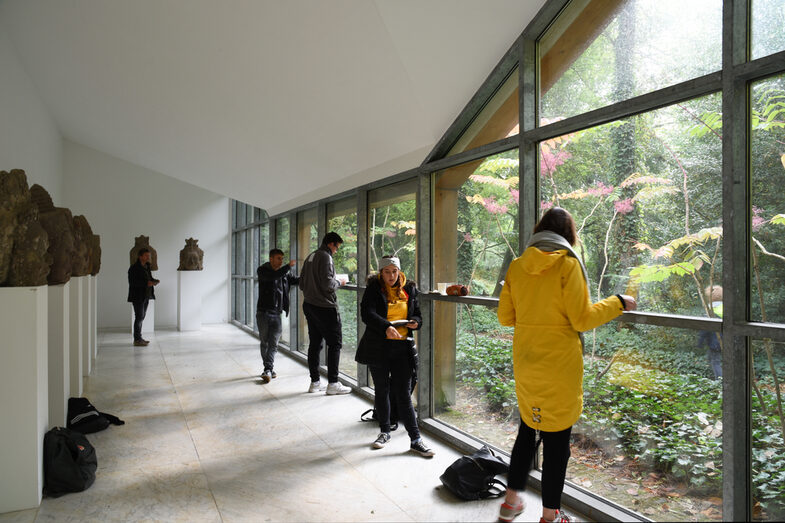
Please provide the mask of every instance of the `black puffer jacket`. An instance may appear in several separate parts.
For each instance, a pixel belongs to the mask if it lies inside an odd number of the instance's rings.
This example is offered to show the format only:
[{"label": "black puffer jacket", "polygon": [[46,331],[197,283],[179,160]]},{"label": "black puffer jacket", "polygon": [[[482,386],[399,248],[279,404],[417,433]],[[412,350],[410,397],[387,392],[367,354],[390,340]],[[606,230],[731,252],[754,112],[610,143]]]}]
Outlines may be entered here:
[{"label": "black puffer jacket", "polygon": [[[366,326],[365,331],[358,345],[355,360],[360,363],[370,365],[377,365],[383,363],[385,356],[384,352],[386,345],[386,329],[392,325],[387,319],[388,308],[387,296],[378,276],[372,276],[368,278],[367,285],[361,303],[361,317]],[[422,319],[418,297],[419,293],[414,282],[407,281],[403,289],[408,295],[408,308],[407,319],[418,322],[418,330],[422,325]],[[411,328],[408,335],[411,336]]]},{"label": "black puffer jacket", "polygon": [[257,312],[269,311],[277,313],[285,312],[288,317],[289,309],[289,291],[291,285],[297,285],[299,278],[289,274],[291,267],[289,264],[283,264],[278,270],[274,270],[269,261],[257,268],[257,273],[259,284],[259,295],[257,303]]}]

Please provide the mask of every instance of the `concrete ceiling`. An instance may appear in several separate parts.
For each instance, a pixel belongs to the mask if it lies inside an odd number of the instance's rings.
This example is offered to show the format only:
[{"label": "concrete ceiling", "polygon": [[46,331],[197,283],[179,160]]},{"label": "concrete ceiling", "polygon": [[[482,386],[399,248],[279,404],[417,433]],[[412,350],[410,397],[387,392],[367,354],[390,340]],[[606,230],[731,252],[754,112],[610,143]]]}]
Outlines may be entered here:
[{"label": "concrete ceiling", "polygon": [[273,214],[417,166],[543,4],[542,0],[0,0],[0,20],[22,63],[65,138],[197,186],[267,209]]}]

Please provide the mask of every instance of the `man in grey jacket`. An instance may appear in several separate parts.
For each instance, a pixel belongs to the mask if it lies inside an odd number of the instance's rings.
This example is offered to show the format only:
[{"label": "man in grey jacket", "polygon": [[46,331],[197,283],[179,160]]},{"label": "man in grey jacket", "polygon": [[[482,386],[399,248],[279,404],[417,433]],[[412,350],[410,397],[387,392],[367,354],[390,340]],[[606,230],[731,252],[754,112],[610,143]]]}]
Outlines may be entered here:
[{"label": "man in grey jacket", "polygon": [[332,257],[344,241],[336,232],[329,232],[324,237],[320,247],[306,258],[301,271],[299,286],[303,293],[303,311],[307,321],[309,338],[308,363],[311,382],[308,392],[313,393],[322,390],[319,368],[319,358],[322,347],[322,340],[326,341],[327,351],[328,382],[326,395],[348,394],[352,390],[338,382],[338,373],[342,340],[342,326],[335,291],[347,281],[336,279]]}]

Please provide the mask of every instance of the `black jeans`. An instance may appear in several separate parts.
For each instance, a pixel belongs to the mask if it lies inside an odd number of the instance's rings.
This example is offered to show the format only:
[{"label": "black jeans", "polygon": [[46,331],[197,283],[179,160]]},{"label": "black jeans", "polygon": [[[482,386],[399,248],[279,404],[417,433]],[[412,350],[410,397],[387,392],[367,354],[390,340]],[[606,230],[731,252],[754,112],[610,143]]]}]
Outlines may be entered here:
[{"label": "black jeans", "polygon": [[138,341],[142,340],[142,327],[143,323],[149,303],[149,299],[145,298],[144,300],[137,300],[132,302],[134,312],[133,333],[134,341]]},{"label": "black jeans", "polygon": [[278,348],[278,344],[282,331],[281,314],[274,311],[257,311],[256,316],[260,339],[260,351],[264,367],[264,371],[272,371],[274,366],[274,360]]},{"label": "black jeans", "polygon": [[[543,445],[542,484],[542,503],[544,508],[553,509],[559,509],[566,473],[567,463],[570,456],[570,438],[572,426],[562,431],[556,432],[540,431]],[[512,451],[508,476],[508,488],[520,491],[525,490],[527,477],[532,466],[535,451],[536,431],[521,421],[518,435]]]},{"label": "black jeans", "polygon": [[308,357],[308,363],[311,382],[320,381],[319,366],[319,357],[322,347],[322,340],[324,340],[327,346],[328,383],[338,383],[340,352],[342,345],[342,328],[340,315],[337,309],[317,306],[307,303],[303,303],[303,311],[307,321],[309,338]]},{"label": "black jeans", "polygon": [[411,390],[412,368],[408,353],[402,353],[389,358],[380,365],[369,365],[374,383],[375,394],[374,405],[381,432],[390,432],[390,416],[391,402],[394,402],[397,408],[397,415],[403,423],[412,441],[418,439],[420,435],[411,398]]}]

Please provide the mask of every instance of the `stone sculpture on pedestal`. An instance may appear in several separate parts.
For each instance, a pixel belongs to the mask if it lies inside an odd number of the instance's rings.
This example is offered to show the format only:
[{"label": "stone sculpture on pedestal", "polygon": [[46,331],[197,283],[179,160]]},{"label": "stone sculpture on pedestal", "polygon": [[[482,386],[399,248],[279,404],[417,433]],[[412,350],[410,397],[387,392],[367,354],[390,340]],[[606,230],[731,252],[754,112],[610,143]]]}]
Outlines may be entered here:
[{"label": "stone sculpture on pedestal", "polygon": [[47,279],[53,259],[48,252],[49,242],[47,233],[39,222],[37,206],[32,202],[25,171],[16,169],[9,172],[0,170],[0,286],[38,286],[47,284]]},{"label": "stone sculpture on pedestal", "polygon": [[53,260],[47,280],[50,285],[62,284],[68,281],[71,276],[73,259],[76,251],[75,244],[75,234],[72,215],[69,209],[55,207],[49,194],[42,186],[35,184],[30,189],[32,200],[39,210],[39,220],[49,236],[49,247],[48,252],[52,255]]},{"label": "stone sculpture on pedestal", "polygon": [[180,271],[198,271],[203,270],[203,258],[204,254],[203,250],[198,247],[198,240],[193,238],[189,238],[185,240],[186,244],[184,248],[180,252],[180,264],[177,270]]},{"label": "stone sculpture on pedestal", "polygon": [[158,270],[157,259],[157,252],[149,243],[149,236],[142,235],[135,238],[135,245],[130,251],[130,265],[135,264],[138,258],[138,251],[142,248],[147,248],[150,252],[150,270]]},{"label": "stone sculpture on pedestal", "polygon": [[73,222],[75,231],[75,240],[76,254],[73,259],[72,272],[72,276],[78,277],[88,275],[90,270],[90,243],[92,239],[92,231],[86,219],[83,215],[78,215],[73,218]]},{"label": "stone sculpture on pedestal", "polygon": [[96,235],[92,235],[91,252],[91,267],[90,274],[94,276],[100,272],[101,260],[101,256],[100,235]]}]

